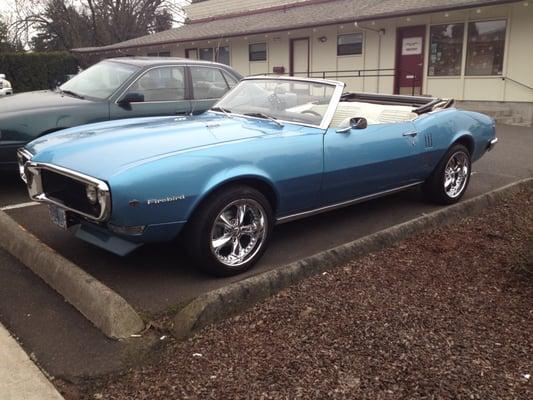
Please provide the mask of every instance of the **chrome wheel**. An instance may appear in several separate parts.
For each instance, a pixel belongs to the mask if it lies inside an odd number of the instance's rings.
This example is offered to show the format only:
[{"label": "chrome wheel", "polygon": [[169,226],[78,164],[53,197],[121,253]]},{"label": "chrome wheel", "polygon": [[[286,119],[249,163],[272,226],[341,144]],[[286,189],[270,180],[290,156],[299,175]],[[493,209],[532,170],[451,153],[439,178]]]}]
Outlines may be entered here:
[{"label": "chrome wheel", "polygon": [[230,267],[237,267],[243,265],[255,256],[263,246],[268,228],[268,224],[264,208],[256,201],[252,199],[240,199],[232,202],[223,209],[215,219],[211,231],[211,238],[210,247],[213,254],[219,262]]},{"label": "chrome wheel", "polygon": [[467,183],[470,172],[470,165],[468,155],[462,151],[458,151],[452,155],[445,166],[444,175],[444,189],[447,195],[448,196],[453,199],[459,197],[462,193]]}]

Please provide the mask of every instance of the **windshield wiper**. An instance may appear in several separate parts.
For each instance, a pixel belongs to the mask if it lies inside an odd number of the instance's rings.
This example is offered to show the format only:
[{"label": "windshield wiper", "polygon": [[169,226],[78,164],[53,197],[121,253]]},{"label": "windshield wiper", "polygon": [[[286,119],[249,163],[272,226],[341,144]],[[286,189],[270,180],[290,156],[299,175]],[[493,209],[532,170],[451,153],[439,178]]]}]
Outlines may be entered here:
[{"label": "windshield wiper", "polygon": [[59,89],[61,92],[81,99],[85,99],[85,97],[79,94],[72,91],[68,90]]},{"label": "windshield wiper", "polygon": [[222,107],[216,106],[218,107],[213,107],[212,106],[211,111],[216,111],[223,112],[227,117],[231,118],[231,114],[230,116],[231,111],[228,109]]},{"label": "windshield wiper", "polygon": [[246,113],[242,115],[260,118],[267,119],[281,127],[284,127],[284,124],[283,124],[276,119],[276,118],[260,112],[255,112],[251,113]]}]

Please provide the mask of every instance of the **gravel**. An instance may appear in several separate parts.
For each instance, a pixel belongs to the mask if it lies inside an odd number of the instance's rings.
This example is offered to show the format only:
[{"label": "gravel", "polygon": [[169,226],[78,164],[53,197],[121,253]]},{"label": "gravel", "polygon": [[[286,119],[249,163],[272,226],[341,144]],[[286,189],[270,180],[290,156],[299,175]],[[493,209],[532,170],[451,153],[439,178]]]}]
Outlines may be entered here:
[{"label": "gravel", "polygon": [[533,190],[523,192],[476,217],[407,239],[392,247],[355,260],[339,268],[307,280],[280,293],[241,315],[206,329],[182,343],[166,337],[159,349],[145,365],[131,369],[123,374],[80,383],[76,386],[57,384],[67,399],[322,399],[533,399],[533,266]]}]

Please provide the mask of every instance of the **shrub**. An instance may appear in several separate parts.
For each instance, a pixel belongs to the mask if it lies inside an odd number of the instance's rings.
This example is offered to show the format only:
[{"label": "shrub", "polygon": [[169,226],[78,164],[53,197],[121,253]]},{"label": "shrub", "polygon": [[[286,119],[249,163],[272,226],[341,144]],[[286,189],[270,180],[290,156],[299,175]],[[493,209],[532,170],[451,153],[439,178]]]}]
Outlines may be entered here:
[{"label": "shrub", "polygon": [[14,93],[36,90],[56,88],[57,84],[66,81],[66,74],[75,74],[78,70],[78,61],[68,52],[36,52],[32,53],[6,53],[0,54],[0,73],[6,74],[6,79],[10,81],[13,87]]}]

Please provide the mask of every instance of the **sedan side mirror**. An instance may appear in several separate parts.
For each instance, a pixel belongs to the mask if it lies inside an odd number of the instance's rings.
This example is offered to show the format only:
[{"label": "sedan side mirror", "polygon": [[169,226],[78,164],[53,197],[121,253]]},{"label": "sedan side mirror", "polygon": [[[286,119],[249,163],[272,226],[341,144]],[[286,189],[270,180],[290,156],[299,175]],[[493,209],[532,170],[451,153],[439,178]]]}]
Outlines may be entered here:
[{"label": "sedan side mirror", "polygon": [[353,129],[366,129],[368,125],[366,118],[362,117],[354,117],[356,118],[352,118],[349,120],[349,124],[348,126],[337,129],[336,133],[347,133]]},{"label": "sedan side mirror", "polygon": [[131,92],[127,93],[117,102],[119,106],[120,106],[126,109],[131,109],[131,108],[130,104],[133,103],[144,102],[144,96],[142,93],[134,92]]}]

